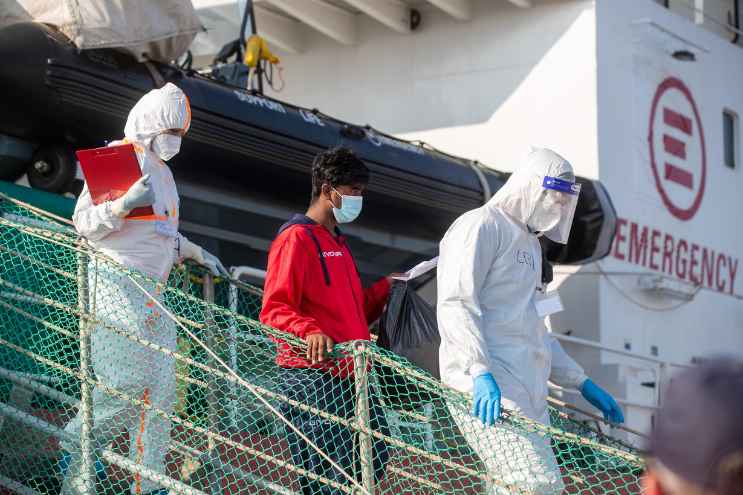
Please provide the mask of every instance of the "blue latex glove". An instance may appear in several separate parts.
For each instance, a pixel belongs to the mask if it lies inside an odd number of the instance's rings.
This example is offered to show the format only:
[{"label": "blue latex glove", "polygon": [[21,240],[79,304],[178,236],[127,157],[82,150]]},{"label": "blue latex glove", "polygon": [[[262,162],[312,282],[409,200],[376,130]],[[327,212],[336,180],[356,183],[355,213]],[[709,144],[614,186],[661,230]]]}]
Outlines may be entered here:
[{"label": "blue latex glove", "polygon": [[218,276],[222,276],[227,278],[231,278],[229,273],[218,258],[212,254],[202,248],[202,255],[203,259],[202,264],[210,270],[213,275]]},{"label": "blue latex glove", "polygon": [[474,378],[473,403],[472,415],[479,418],[487,427],[493,425],[500,415],[501,405],[501,392],[492,374],[488,372]]},{"label": "blue latex glove", "polygon": [[603,413],[604,419],[612,423],[619,424],[624,422],[624,417],[622,411],[612,396],[597,385],[592,380],[588,379],[582,384],[581,393],[586,400]]},{"label": "blue latex glove", "polygon": [[124,195],[120,197],[122,210],[129,212],[135,208],[153,205],[155,201],[155,194],[153,186],[150,180],[149,174],[146,174],[133,184]]}]

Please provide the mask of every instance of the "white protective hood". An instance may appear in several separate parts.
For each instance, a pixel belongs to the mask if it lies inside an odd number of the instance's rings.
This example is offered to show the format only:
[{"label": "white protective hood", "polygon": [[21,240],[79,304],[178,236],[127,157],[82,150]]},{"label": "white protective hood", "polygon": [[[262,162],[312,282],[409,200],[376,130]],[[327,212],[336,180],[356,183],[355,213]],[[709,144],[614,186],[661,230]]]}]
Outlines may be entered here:
[{"label": "white protective hood", "polygon": [[[518,223],[533,232],[542,232],[554,241],[565,244],[570,231],[580,186],[573,185],[574,192],[566,196],[567,200],[555,201],[555,197],[564,195],[545,189],[545,185],[555,178],[570,183],[575,183],[575,175],[569,162],[552,150],[532,147],[521,166],[517,168],[507,181],[490,200],[486,207],[497,207]],[[545,177],[551,178],[545,183]]]},{"label": "white protective hood", "polygon": [[35,21],[54,25],[80,49],[117,48],[129,53],[141,61],[149,60],[168,62],[176,59],[186,52],[197,33],[204,30],[196,15],[194,8],[190,0],[168,0],[146,1],[118,0],[1,0],[0,5],[0,27],[17,22]]},{"label": "white protective hood", "polygon": [[571,181],[575,180],[573,169],[568,161],[553,151],[545,148],[537,148],[533,147],[527,155],[524,161],[513,173],[505,183],[488,202],[488,206],[496,206],[522,225],[527,225],[529,218],[533,215],[544,189],[543,185],[544,177],[549,176]]},{"label": "white protective hood", "polygon": [[191,116],[190,104],[187,97],[183,91],[172,83],[167,83],[161,88],[152,90],[143,96],[130,111],[125,126],[124,133],[127,140],[138,142],[149,148],[153,137],[165,130],[172,129],[181,129],[187,132],[190,126]]}]

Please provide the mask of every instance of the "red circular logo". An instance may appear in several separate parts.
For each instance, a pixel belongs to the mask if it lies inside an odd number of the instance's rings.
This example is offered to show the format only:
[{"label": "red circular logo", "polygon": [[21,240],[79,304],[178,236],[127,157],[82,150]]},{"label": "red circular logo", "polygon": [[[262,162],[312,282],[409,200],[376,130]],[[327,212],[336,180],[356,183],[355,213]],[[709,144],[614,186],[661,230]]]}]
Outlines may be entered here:
[{"label": "red circular logo", "polygon": [[690,91],[682,81],[670,76],[658,86],[652,104],[648,138],[651,166],[657,188],[664,204],[674,217],[685,221],[691,219],[699,209],[704,193],[706,177],[706,154],[703,128],[697,107]]}]

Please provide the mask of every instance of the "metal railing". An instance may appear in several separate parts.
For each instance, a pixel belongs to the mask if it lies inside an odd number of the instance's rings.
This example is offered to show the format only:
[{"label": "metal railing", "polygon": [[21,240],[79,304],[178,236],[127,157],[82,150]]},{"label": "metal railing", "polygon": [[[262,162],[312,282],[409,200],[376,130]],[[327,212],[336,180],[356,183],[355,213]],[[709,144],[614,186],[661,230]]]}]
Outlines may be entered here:
[{"label": "metal railing", "polygon": [[[594,349],[620,356],[628,357],[633,359],[652,363],[653,366],[647,369],[653,372],[655,378],[654,385],[654,398],[653,403],[649,404],[640,403],[623,399],[617,399],[618,403],[627,407],[648,410],[655,410],[659,408],[662,399],[661,395],[664,384],[668,381],[672,368],[690,368],[692,365],[680,363],[621,349],[614,348],[597,342],[571,336],[555,333],[552,335],[559,341],[566,342],[580,346]],[[559,387],[553,387],[559,390],[566,390]],[[577,393],[577,391],[567,391]]]},{"label": "metal railing", "polygon": [[712,8],[716,7],[722,11],[715,15],[711,15],[709,6],[705,7],[704,0],[654,0],[659,4],[670,10],[677,12],[691,20],[696,24],[707,30],[715,33],[721,36],[725,33],[729,35],[731,43],[735,44],[739,44],[740,36],[743,32],[740,25],[740,0],[727,0],[727,9],[721,5],[715,5],[712,1]]}]

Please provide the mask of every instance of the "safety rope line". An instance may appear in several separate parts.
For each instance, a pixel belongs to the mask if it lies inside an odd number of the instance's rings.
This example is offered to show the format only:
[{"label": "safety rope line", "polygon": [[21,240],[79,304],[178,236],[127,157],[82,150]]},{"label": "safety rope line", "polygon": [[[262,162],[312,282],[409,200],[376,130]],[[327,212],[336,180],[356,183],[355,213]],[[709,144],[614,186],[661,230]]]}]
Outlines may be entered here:
[{"label": "safety rope line", "polygon": [[[295,336],[284,334],[261,324],[245,315],[237,314],[211,302],[207,302],[185,291],[192,291],[193,285],[185,286],[183,293],[171,285],[155,282],[157,288],[163,288],[165,295],[162,302],[149,292],[149,280],[140,273],[123,267],[106,256],[86,246],[75,244],[77,237],[73,231],[55,231],[56,224],[45,226],[43,221],[37,220],[35,215],[45,218],[52,218],[45,212],[32,207],[0,193],[0,198],[4,198],[27,209],[26,215],[13,213],[0,214],[0,226],[9,227],[14,231],[27,235],[30,239],[25,241],[23,237],[10,237],[5,245],[0,245],[0,256],[11,255],[10,261],[20,260],[21,266],[15,267],[21,270],[18,281],[14,275],[11,280],[25,285],[29,282],[50,285],[49,297],[39,295],[43,291],[32,292],[0,277],[0,286],[12,288],[12,292],[4,293],[0,306],[22,316],[27,320],[68,338],[75,339],[80,337],[64,327],[71,327],[73,323],[67,315],[77,316],[75,322],[96,322],[101,329],[105,328],[164,354],[173,355],[177,363],[188,363],[189,368],[185,370],[185,374],[176,372],[175,374],[180,383],[189,383],[204,389],[216,387],[220,389],[228,383],[236,384],[248,391],[267,407],[273,414],[274,418],[288,425],[288,429],[296,430],[291,423],[272,406],[277,400],[287,403],[301,411],[306,411],[323,418],[345,426],[352,431],[355,437],[360,434],[383,440],[397,451],[407,452],[412,456],[424,457],[436,465],[442,465],[473,476],[478,480],[482,480],[512,489],[510,485],[506,486],[496,480],[491,480],[476,469],[466,470],[466,466],[462,466],[450,460],[446,451],[442,453],[448,457],[441,457],[411,445],[400,438],[389,437],[380,432],[373,431],[368,423],[359,425],[356,421],[350,421],[305,404],[290,400],[284,395],[274,393],[262,387],[253,385],[238,375],[236,361],[230,366],[216,354],[221,352],[223,340],[207,345],[194,334],[211,328],[216,333],[225,325],[236,330],[241,327],[249,333],[258,332],[265,334],[260,339],[270,342],[266,337],[274,337],[302,349],[306,344]],[[67,281],[72,278],[67,262],[67,253],[84,253],[91,258],[90,265],[91,269],[100,262],[110,263],[117,274],[122,274],[121,281],[128,280],[151,301],[150,304],[156,305],[198,345],[190,347],[197,351],[198,359],[203,361],[204,353],[212,358],[202,363],[188,357],[179,358],[176,352],[148,341],[117,327],[115,322],[111,325],[104,324],[96,318],[97,312],[95,306],[97,291],[93,290],[94,294],[91,300],[93,308],[79,308],[79,311],[71,310],[63,294],[52,290],[55,284],[59,284],[59,290],[67,291]],[[557,424],[566,427],[568,431],[542,425],[527,418],[523,418],[506,411],[503,420],[526,433],[535,432],[541,435],[552,435],[563,455],[597,456],[596,462],[609,462],[613,473],[607,476],[621,476],[621,472],[636,473],[635,467],[642,468],[642,462],[640,457],[605,444],[618,444],[631,452],[635,452],[633,447],[621,445],[617,440],[605,435],[601,430],[595,431],[591,426],[577,421],[566,413],[551,407],[551,414],[556,414]],[[433,393],[433,398],[423,394],[421,398],[433,404],[440,399],[453,398],[456,406],[464,408],[470,401],[468,396],[446,386],[421,371],[409,367],[407,362],[387,352],[373,347],[363,351],[380,364],[389,366],[389,371],[403,379],[411,380],[410,384],[418,389],[418,393],[428,392]],[[197,441],[204,437],[210,439],[209,444],[213,446],[212,439],[225,447],[229,446],[246,453],[250,448],[209,430],[217,426],[211,418],[204,429],[189,421],[181,419],[138,399],[127,396],[95,379],[95,377],[79,379],[102,388],[106,394],[122,397],[128,402],[142,408],[142,411],[151,411],[184,427],[178,434],[180,438],[187,438]],[[411,466],[402,464],[398,466],[392,464],[387,468],[399,476],[399,482],[406,480],[419,484],[427,490],[435,490],[446,491],[445,487],[438,483],[439,479],[430,480],[420,477],[414,472],[406,472]],[[0,344],[13,349],[21,355],[29,356],[36,362],[45,362],[53,370],[63,368],[69,369],[76,378],[81,374],[62,365],[54,366],[55,362],[35,352],[46,353],[42,348],[27,351],[22,347],[0,338]],[[235,297],[247,296],[246,300],[240,299],[238,304],[249,304],[248,309],[252,315],[254,301],[252,296],[259,296],[263,291],[227,277],[223,280],[242,292],[235,293]],[[272,463],[285,462],[287,470],[320,481],[329,486],[333,486],[334,480],[318,480],[317,476],[281,459],[257,451],[250,454]],[[608,471],[596,471],[586,479],[579,476],[588,475],[576,466],[572,467],[581,473],[564,472],[563,477],[567,483],[568,478],[579,485],[600,483]],[[43,247],[50,256],[43,256],[43,261],[27,254],[37,248],[32,239],[39,239],[49,244]],[[335,483],[340,491],[347,493],[369,493],[351,479],[352,485]],[[204,324],[178,316],[164,305],[166,301],[170,303],[173,296],[182,306],[177,306],[177,312],[198,320],[205,318]],[[383,392],[373,388],[375,384],[379,388],[380,382],[372,381],[388,371],[374,365],[369,386],[376,392]],[[547,398],[551,405],[576,410],[599,421],[603,420],[566,403],[558,403]],[[400,413],[424,422],[432,419],[403,409]],[[321,449],[304,437],[307,447],[315,450],[326,460],[330,460]],[[349,354],[344,345],[338,345],[333,355],[345,356]],[[202,371],[216,377],[218,381],[197,379]],[[50,321],[46,321],[30,313],[39,311]],[[336,466],[332,466],[343,476],[350,478],[349,474]],[[53,246],[60,246],[66,250],[59,253],[49,248]],[[261,353],[265,345],[257,342],[257,352]],[[57,275],[64,279],[47,278],[46,273]],[[588,454],[581,446],[595,450],[595,454]],[[382,401],[383,410],[395,410]],[[22,266],[35,263],[36,267],[31,266],[28,271]],[[25,252],[18,252],[11,248],[17,246]],[[45,309],[44,306],[60,311],[59,313]],[[49,264],[59,262],[60,269]],[[200,370],[193,376],[185,376],[195,372],[194,368]],[[467,462],[456,456],[452,458],[462,462]],[[12,323],[16,320],[11,316],[7,321]],[[615,458],[604,458],[602,454],[607,454]],[[591,433],[599,433],[599,438],[594,437]],[[177,275],[167,282],[176,281]],[[615,463],[620,460],[631,464]],[[62,298],[67,304],[55,300]],[[581,437],[584,433],[588,431],[588,437]],[[268,404],[266,399],[270,399],[273,404]],[[499,476],[488,471],[488,475]],[[99,272],[96,268],[95,272],[96,278]],[[184,284],[189,281],[184,277]],[[390,397],[397,397],[396,392]],[[362,490],[355,490],[358,485]],[[189,432],[193,432],[193,436],[189,436]],[[29,247],[23,246],[24,241]],[[238,445],[231,446],[231,442]],[[65,371],[65,375],[71,374]],[[186,277],[189,273],[187,268]]]},{"label": "safety rope line", "polygon": [[0,216],[0,224],[17,230],[27,234],[70,250],[74,252],[83,252],[75,247],[71,239],[64,236],[59,235],[48,229],[21,224],[10,220],[4,216]]},{"label": "safety rope line", "polygon": [[39,216],[44,217],[50,218],[54,220],[72,227],[74,227],[74,223],[70,220],[66,218],[57,215],[50,212],[29,204],[7,195],[7,194],[0,192],[0,198],[8,201],[22,207],[35,213]]},{"label": "safety rope line", "polygon": [[[416,447],[410,445],[372,429],[365,427],[359,427],[356,422],[345,419],[293,400],[281,394],[271,392],[260,387],[255,387],[262,393],[272,398],[284,401],[293,406],[337,423],[355,431],[365,433],[407,452],[457,470],[465,474],[481,479],[487,483],[500,486],[506,486],[499,480],[493,478],[489,475]],[[158,351],[166,352],[177,359],[204,370],[214,372],[222,378],[235,380],[235,377],[193,360],[176,352],[170,351],[163,347],[115,327],[105,325],[106,327],[127,338]],[[606,452],[626,459],[634,462],[634,458],[627,459],[621,451],[612,451]],[[595,448],[601,446],[584,438],[583,444]],[[175,419],[163,411],[164,416],[171,419]]]},{"label": "safety rope line", "polygon": [[41,318],[31,314],[0,299],[0,306],[10,310],[14,311],[22,316],[42,325],[47,328],[51,329],[65,336],[77,340],[80,336],[59,326],[49,322]]},{"label": "safety rope line", "polygon": [[[280,332],[272,328],[255,321],[243,315],[234,313],[222,307],[195,297],[174,287],[168,286],[156,281],[156,286],[162,287],[167,294],[174,294],[192,303],[202,305],[221,316],[235,320],[251,328],[259,329],[270,335],[274,336],[300,348],[305,348],[307,343],[293,335]],[[33,237],[49,242],[70,250],[75,253],[85,254],[91,258],[98,259],[110,264],[120,271],[122,275],[133,275],[142,278],[142,274],[130,270],[103,254],[89,247],[83,247],[60,241],[50,236],[48,230],[34,228],[12,222],[0,217],[0,225],[6,225]],[[206,325],[181,317],[176,317],[183,323],[198,329],[204,329]],[[329,357],[335,357],[334,353],[330,353]],[[234,283],[235,279],[230,279],[230,283]],[[239,281],[238,287],[243,284]]]},{"label": "safety rope line", "polygon": [[[286,396],[260,387],[255,387],[261,392],[272,399],[279,400],[299,409],[321,417],[358,432],[371,434],[377,438],[417,456],[436,462],[441,462],[451,468],[487,481],[488,477],[482,473],[448,460],[424,450],[417,449],[375,430],[365,429],[360,429],[356,423],[301,402],[291,399]],[[194,360],[177,352],[170,351],[164,347],[110,325],[102,324],[96,320],[92,320],[97,324],[137,343],[144,346],[171,356],[177,360],[205,371],[215,373],[218,377],[238,383],[232,376]],[[433,482],[405,472],[397,468],[393,468],[402,476],[409,478],[423,485],[430,487]],[[176,373],[177,378],[188,381],[203,388],[207,388],[207,383]],[[16,308],[9,304],[9,309],[16,311]],[[68,335],[73,336],[71,332],[64,331]]]},{"label": "safety rope line", "polygon": [[199,338],[186,327],[179,322],[176,317],[133,278],[130,274],[126,274],[129,280],[144,294],[148,297],[172,320],[178,325],[213,359],[218,363],[244,387],[254,394],[256,398],[264,404],[270,411],[290,428],[324,459],[329,462],[332,467],[337,470],[349,481],[365,494],[371,495],[358,481],[353,478],[328,455],[323,451],[261,395],[255,390],[253,386],[243,379]]},{"label": "safety rope line", "polygon": [[20,252],[1,245],[0,246],[0,251],[8,253],[30,263],[36,264],[45,269],[71,280],[76,280],[76,277],[70,273],[44,262],[36,259],[30,256]]},{"label": "safety rope line", "polygon": [[[578,442],[596,449],[601,450],[608,454],[622,457],[626,460],[642,466],[643,462],[640,457],[609,446],[603,445],[581,436],[555,428],[516,414],[512,411],[504,410],[504,421],[533,430],[540,431],[545,434]],[[403,376],[407,375],[422,382],[431,379],[414,369],[402,368],[399,363],[377,354],[376,360],[383,364],[394,368]],[[428,390],[444,395],[441,389],[445,389],[458,402],[472,404],[472,398],[466,394],[441,383],[437,385],[440,390]],[[590,415],[592,414],[574,407],[579,412]],[[601,434],[603,433],[593,430],[596,433]],[[601,421],[606,422],[602,417]]]},{"label": "safety rope line", "polygon": [[[418,456],[447,466],[469,475],[497,484],[499,480],[492,479],[487,475],[422,449],[410,445],[395,438],[369,428],[361,427],[355,422],[289,398],[282,394],[276,393],[259,386],[254,386],[260,393],[274,400],[279,400],[299,409],[332,421],[354,431],[369,434],[396,447]],[[223,379],[236,383],[241,384],[234,376],[194,360],[190,358],[114,326],[103,323],[87,315],[79,315],[83,318],[87,318],[89,323],[96,324],[136,343],[168,355],[189,365],[214,374]],[[203,383],[203,388],[207,387],[206,383]],[[183,374],[177,376],[183,378]],[[0,283],[4,283],[1,278]]]},{"label": "safety rope line", "polygon": [[99,379],[85,378],[82,373],[16,345],[0,337],[0,344],[50,367],[58,370],[81,381],[85,381],[100,389],[108,395],[125,401],[135,406],[143,407],[156,413],[163,418],[192,430],[207,437],[248,454],[267,461],[301,475],[321,482],[349,494],[354,493],[349,487],[297,466],[269,454],[264,453],[199,426],[188,420],[180,418],[150,404],[146,404],[141,400],[130,396],[106,384]]},{"label": "safety rope line", "polygon": [[[600,444],[582,436],[539,423],[528,418],[514,415],[506,410],[504,419],[512,421],[514,425],[519,425],[528,430],[541,430],[541,432],[565,439],[574,441],[609,454],[619,456],[632,463],[642,465],[642,460],[638,457],[618,449]],[[0,278],[0,285],[5,285],[28,295],[38,297],[49,305],[76,315],[82,317],[78,310],[66,306],[62,304],[34,293]],[[403,369],[397,362],[378,354],[374,358],[379,362],[395,368],[403,375],[408,375],[424,382],[432,379],[413,369]],[[441,393],[445,390],[450,394],[463,403],[468,403],[472,400],[465,394],[449,387],[442,383],[437,390],[432,387],[428,390],[435,393]],[[155,299],[130,276],[130,280],[149,297]],[[177,323],[193,338],[198,339],[179,322]],[[235,374],[238,383],[244,386],[245,381]],[[174,317],[168,310],[163,309],[170,318]],[[459,468],[456,462],[448,467]],[[208,366],[201,363],[195,363],[196,366]],[[376,437],[380,432],[371,432]],[[393,443],[397,443],[397,439],[390,439]],[[163,307],[159,302],[155,300],[158,306]],[[428,453],[421,449],[420,453]],[[467,474],[474,474],[477,472],[470,472]],[[400,442],[404,449],[405,444]],[[250,388],[255,386],[248,384]]]},{"label": "safety rope line", "polygon": [[[317,415],[334,421],[350,429],[371,435],[390,444],[422,457],[435,461],[473,476],[486,479],[494,483],[499,483],[499,481],[492,479],[475,470],[466,467],[427,451],[407,444],[399,440],[367,427],[359,427],[356,423],[290,399],[288,397],[268,391],[259,387],[251,385],[243,379],[228,367],[228,375],[235,381],[249,390],[253,388],[259,391],[253,393],[266,404],[269,404],[259,394],[269,395],[276,399],[280,399],[299,409],[303,409]],[[183,361],[192,366],[200,368],[204,371],[216,372],[220,371],[203,364],[178,354],[154,343],[149,342],[144,339],[116,327],[100,322],[86,314],[79,313],[76,309],[67,308],[63,305],[52,300],[46,301],[54,307],[61,309],[67,309],[72,313],[82,318],[86,318],[89,323],[101,325],[115,332],[120,335],[159,351],[169,351],[168,354],[177,359]],[[15,289],[34,294],[15,285],[0,278],[0,284],[9,286]],[[269,410],[285,421],[289,421],[284,416],[269,405]],[[192,334],[188,330],[184,328],[194,340],[200,340]],[[164,307],[155,299],[156,303],[162,308]],[[140,286],[140,290],[147,291]],[[0,338],[0,343],[5,342]],[[164,309],[167,315],[168,309]],[[315,448],[320,449],[316,445]],[[295,429],[297,428],[292,424]],[[48,299],[40,297],[42,299]]]},{"label": "safety rope line", "polygon": [[[525,417],[515,416],[507,410],[504,415],[504,420],[511,420],[514,425],[520,425],[530,430],[540,430],[544,433],[578,442],[612,455],[616,455],[634,463],[641,465],[642,461],[639,457],[614,448],[597,443],[584,437],[549,426],[544,425]],[[413,369],[402,368],[399,363],[380,355],[376,355],[375,359],[379,362],[394,368],[402,375],[408,375],[427,385],[431,382],[435,383],[433,379]],[[38,297],[52,306],[80,317],[82,316],[78,311],[48,298],[33,293],[0,278],[0,284],[5,285],[28,295]],[[463,402],[467,403],[472,400],[466,395],[441,383],[436,383],[437,387],[431,386],[425,388],[434,393],[441,393],[443,388]],[[149,297],[153,297],[137,283],[129,273],[125,275],[142,291]],[[218,306],[196,299],[197,303],[210,305],[220,310]],[[165,309],[170,318],[174,318],[174,315]],[[204,325],[194,323],[194,326],[204,328]],[[200,342],[206,351],[208,346]],[[193,334],[186,329],[188,334],[194,338]],[[157,300],[158,307],[164,308]],[[181,323],[177,322],[181,328],[185,328]],[[238,375],[238,383],[244,386],[240,381]],[[236,315],[241,318],[248,319],[240,315]]]}]

